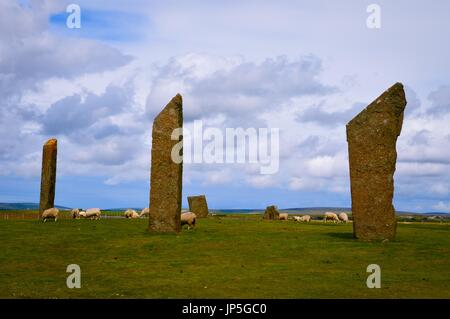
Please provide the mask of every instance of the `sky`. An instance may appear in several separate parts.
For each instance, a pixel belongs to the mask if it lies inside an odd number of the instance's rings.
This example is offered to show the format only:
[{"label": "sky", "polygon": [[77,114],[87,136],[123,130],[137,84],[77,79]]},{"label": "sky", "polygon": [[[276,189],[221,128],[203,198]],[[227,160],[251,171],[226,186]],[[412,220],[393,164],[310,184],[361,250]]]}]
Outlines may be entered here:
[{"label": "sky", "polygon": [[[274,204],[281,208],[304,207],[351,206],[348,160],[345,124],[394,83],[402,81],[406,90],[407,104],[403,128],[397,144],[398,155],[394,202],[396,209],[415,212],[450,211],[450,40],[450,2],[444,0],[428,1],[379,1],[373,0],[323,1],[120,1],[0,0],[0,202],[38,202],[42,146],[48,138],[58,138],[58,162],[56,204],[71,207],[143,207],[148,206],[152,120],[177,92],[183,96],[184,126],[191,129],[195,120],[223,131],[227,128],[279,128],[279,169],[276,174],[262,175],[256,165],[249,163],[185,163],[183,171],[183,206],[187,206],[186,195],[206,194],[210,208],[262,208]],[[66,24],[69,14],[66,9],[72,2],[81,8],[81,28],[69,29]],[[376,4],[380,9],[380,28],[368,28],[369,4]]]}]

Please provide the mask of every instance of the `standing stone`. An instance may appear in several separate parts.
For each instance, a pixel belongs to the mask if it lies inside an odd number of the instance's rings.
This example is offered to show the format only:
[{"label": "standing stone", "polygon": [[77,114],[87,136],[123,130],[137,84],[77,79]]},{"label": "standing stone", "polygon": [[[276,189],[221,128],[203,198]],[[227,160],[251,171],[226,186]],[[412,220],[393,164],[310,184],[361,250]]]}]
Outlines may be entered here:
[{"label": "standing stone", "polygon": [[272,205],[267,207],[264,214],[263,219],[272,220],[278,220],[279,218],[279,214],[280,214],[277,208],[277,207]]},{"label": "standing stone", "polygon": [[[172,140],[171,136],[175,129],[182,129],[183,124],[182,109],[182,99],[181,95],[177,94],[158,115],[153,122],[152,139],[151,164],[151,179],[150,194],[149,217],[149,231],[162,232],[179,232],[181,229],[180,214],[181,216],[182,176],[182,162],[178,163],[172,159],[172,149],[182,141],[181,133],[176,140]],[[182,155],[182,148],[178,154]]]},{"label": "standing stone", "polygon": [[188,198],[189,210],[194,213],[196,214],[196,216],[200,218],[207,217],[209,213],[208,207],[205,195],[201,195],[197,196],[189,196]]},{"label": "standing stone", "polygon": [[44,144],[43,149],[41,179],[40,202],[39,213],[41,217],[44,210],[54,207],[55,189],[56,181],[57,155],[57,139],[50,139]]},{"label": "standing stone", "polygon": [[395,210],[392,203],[394,188],[394,181],[393,177],[396,167],[397,154],[396,149],[396,141],[401,132],[406,99],[402,83],[396,83],[373,102],[347,124],[347,137],[348,145],[352,202],[353,226],[354,237],[365,240],[375,240],[394,239],[396,232],[396,221]]}]

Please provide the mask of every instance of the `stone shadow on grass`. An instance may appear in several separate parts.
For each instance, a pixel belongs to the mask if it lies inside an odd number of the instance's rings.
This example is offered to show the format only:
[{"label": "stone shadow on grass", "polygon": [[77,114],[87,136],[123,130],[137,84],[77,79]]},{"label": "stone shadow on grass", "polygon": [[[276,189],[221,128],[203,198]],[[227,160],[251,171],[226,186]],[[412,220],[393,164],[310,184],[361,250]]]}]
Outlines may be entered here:
[{"label": "stone shadow on grass", "polygon": [[326,237],[327,236],[339,239],[351,240],[355,240],[354,236],[353,238],[353,233],[341,232],[334,232],[332,233],[326,233]]}]

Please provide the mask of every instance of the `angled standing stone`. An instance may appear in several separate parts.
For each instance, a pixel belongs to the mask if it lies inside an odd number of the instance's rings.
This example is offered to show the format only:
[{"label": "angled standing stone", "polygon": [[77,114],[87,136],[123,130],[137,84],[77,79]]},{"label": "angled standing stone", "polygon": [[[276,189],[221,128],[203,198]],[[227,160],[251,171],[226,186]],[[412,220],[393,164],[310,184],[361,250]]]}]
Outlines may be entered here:
[{"label": "angled standing stone", "polygon": [[353,226],[354,237],[365,240],[375,240],[394,239],[396,232],[396,221],[395,212],[392,202],[394,190],[394,181],[393,177],[396,167],[397,154],[396,149],[396,143],[402,128],[404,110],[407,103],[402,83],[396,83],[373,102],[347,124],[347,139],[348,143],[352,204],[352,212],[354,221]]},{"label": "angled standing stone", "polygon": [[[178,163],[172,159],[172,150],[177,144],[182,143],[182,134],[177,140],[172,140],[171,136],[175,129],[182,129],[183,122],[182,113],[182,99],[181,95],[177,94],[158,115],[153,122],[152,139],[151,164],[151,179],[150,194],[149,217],[149,231],[162,232],[179,232],[181,228],[180,220],[181,210],[182,182],[182,162]],[[182,148],[179,153],[182,155]]]},{"label": "angled standing stone", "polygon": [[44,210],[54,207],[55,189],[56,181],[57,155],[57,139],[50,139],[44,144],[43,149],[42,165],[41,178],[40,201],[40,206],[39,213],[41,217]]},{"label": "angled standing stone", "polygon": [[189,196],[188,198],[189,210],[194,213],[196,214],[196,216],[200,218],[207,217],[209,213],[208,207],[205,195],[201,195],[197,196]]},{"label": "angled standing stone", "polygon": [[278,220],[279,218],[279,214],[280,214],[277,208],[277,207],[272,205],[267,207],[264,214],[263,219],[272,220]]}]

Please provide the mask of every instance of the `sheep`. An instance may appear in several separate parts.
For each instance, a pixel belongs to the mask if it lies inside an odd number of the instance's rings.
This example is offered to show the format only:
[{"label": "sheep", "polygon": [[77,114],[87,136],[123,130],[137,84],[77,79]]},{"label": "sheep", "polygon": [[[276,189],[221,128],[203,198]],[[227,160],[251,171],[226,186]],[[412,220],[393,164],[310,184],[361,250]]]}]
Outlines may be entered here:
[{"label": "sheep", "polygon": [[80,211],[79,214],[79,218],[86,218],[86,212],[84,211]]},{"label": "sheep", "polygon": [[300,222],[301,221],[301,217],[299,216],[293,216],[294,221]]},{"label": "sheep", "polygon": [[124,216],[127,218],[133,218],[131,219],[139,218],[139,214],[134,210],[133,209],[129,209],[125,211]]},{"label": "sheep", "polygon": [[141,213],[140,213],[139,217],[148,217],[149,215],[149,208],[146,208],[142,209]]},{"label": "sheep", "polygon": [[339,222],[339,218],[338,217],[335,213],[331,212],[325,212],[323,220],[325,224],[328,220],[332,220],[334,224],[335,223]]},{"label": "sheep", "polygon": [[81,217],[79,216],[80,210],[77,208],[71,210],[71,214],[73,219],[78,219]]},{"label": "sheep", "polygon": [[339,214],[338,217],[341,222],[346,223],[349,221],[348,215],[345,213],[343,212]]},{"label": "sheep", "polygon": [[196,220],[196,216],[194,213],[190,212],[186,212],[181,214],[181,226],[188,224],[188,230],[195,227]]},{"label": "sheep", "polygon": [[85,213],[86,216],[84,217],[89,218],[96,220],[100,219],[101,215],[101,210],[98,208],[89,208],[91,209],[87,209]]},{"label": "sheep", "polygon": [[305,222],[309,223],[311,219],[311,216],[309,215],[305,215],[299,218],[301,219],[298,221]]},{"label": "sheep", "polygon": [[48,208],[50,209],[46,209],[42,214],[43,222],[46,222],[47,219],[54,219],[54,220],[56,223],[57,219],[59,213],[59,209],[55,208]]},{"label": "sheep", "polygon": [[288,219],[288,213],[280,213],[279,216],[279,220],[283,220],[287,221]]}]

